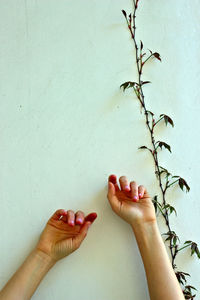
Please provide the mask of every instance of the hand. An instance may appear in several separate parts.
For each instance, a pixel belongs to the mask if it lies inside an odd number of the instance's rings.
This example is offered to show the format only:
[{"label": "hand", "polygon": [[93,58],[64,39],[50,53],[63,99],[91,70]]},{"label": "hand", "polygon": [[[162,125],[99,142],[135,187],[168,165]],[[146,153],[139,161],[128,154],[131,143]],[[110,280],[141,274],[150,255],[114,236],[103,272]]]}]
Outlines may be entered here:
[{"label": "hand", "polygon": [[89,227],[96,218],[98,214],[92,213],[85,217],[83,211],[77,211],[75,215],[71,209],[67,211],[63,209],[58,209],[52,216],[48,221],[41,235],[38,243],[36,249],[45,253],[55,262],[64,257],[67,256],[79,248],[80,245],[86,236]]},{"label": "hand", "polygon": [[138,225],[145,223],[149,223],[156,222],[156,218],[154,206],[151,200],[151,198],[146,189],[143,185],[138,186],[136,182],[131,180],[130,185],[127,178],[128,177],[122,176],[119,179],[121,191],[117,183],[117,179],[116,175],[110,175],[108,179],[108,192],[107,196],[113,211],[119,216],[131,225],[133,228]]}]

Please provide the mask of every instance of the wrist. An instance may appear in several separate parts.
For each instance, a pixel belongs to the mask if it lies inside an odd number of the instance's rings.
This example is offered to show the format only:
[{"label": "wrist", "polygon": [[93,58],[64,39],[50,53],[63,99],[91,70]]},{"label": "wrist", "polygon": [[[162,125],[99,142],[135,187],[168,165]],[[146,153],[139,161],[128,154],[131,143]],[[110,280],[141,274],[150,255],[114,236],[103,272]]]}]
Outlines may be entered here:
[{"label": "wrist", "polygon": [[132,225],[131,226],[134,233],[136,237],[138,236],[142,237],[140,236],[145,236],[155,234],[155,232],[158,232],[158,227],[157,220],[153,220],[155,221],[147,222],[143,222]]},{"label": "wrist", "polygon": [[54,266],[57,261],[55,260],[46,253],[43,251],[37,248],[35,248],[32,253],[33,253],[38,260],[49,269]]}]

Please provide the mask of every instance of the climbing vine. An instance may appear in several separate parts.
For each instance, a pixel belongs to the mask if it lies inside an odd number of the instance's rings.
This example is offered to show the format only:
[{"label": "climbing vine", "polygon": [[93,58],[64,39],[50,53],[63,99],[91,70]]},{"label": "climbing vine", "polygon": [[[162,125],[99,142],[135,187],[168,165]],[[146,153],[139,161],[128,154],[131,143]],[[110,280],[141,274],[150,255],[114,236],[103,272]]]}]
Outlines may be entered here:
[{"label": "climbing vine", "polygon": [[148,49],[148,53],[144,51],[144,46],[142,40],[138,43],[136,39],[136,14],[138,10],[138,4],[141,0],[133,0],[133,12],[128,15],[125,10],[121,10],[126,20],[127,24],[135,49],[135,58],[138,77],[138,81],[128,81],[120,85],[124,92],[127,88],[131,88],[136,96],[140,103],[141,109],[144,112],[145,122],[151,138],[151,144],[150,148],[145,145],[139,147],[138,149],[144,149],[149,152],[155,165],[155,174],[158,181],[161,192],[161,199],[158,199],[158,195],[155,195],[152,199],[157,216],[160,213],[164,219],[167,228],[167,232],[162,234],[166,237],[165,242],[169,245],[172,266],[182,289],[185,299],[194,299],[196,295],[193,292],[197,289],[187,283],[189,274],[179,270],[176,264],[177,255],[184,249],[189,248],[191,256],[194,254],[200,259],[200,253],[196,242],[188,240],[183,243],[182,244],[176,232],[172,228],[170,224],[170,216],[173,212],[177,217],[177,211],[171,204],[167,202],[166,192],[175,184],[179,186],[182,191],[190,192],[190,188],[185,179],[178,175],[174,175],[168,171],[166,167],[161,166],[158,159],[159,151],[165,149],[171,152],[171,146],[164,141],[156,140],[154,129],[164,121],[167,127],[168,124],[174,127],[174,123],[171,117],[163,113],[157,118],[153,112],[148,109],[146,104],[143,90],[144,86],[151,83],[150,81],[143,81],[142,77],[146,64],[150,62],[153,58],[161,62],[161,58],[159,52],[154,52]]}]

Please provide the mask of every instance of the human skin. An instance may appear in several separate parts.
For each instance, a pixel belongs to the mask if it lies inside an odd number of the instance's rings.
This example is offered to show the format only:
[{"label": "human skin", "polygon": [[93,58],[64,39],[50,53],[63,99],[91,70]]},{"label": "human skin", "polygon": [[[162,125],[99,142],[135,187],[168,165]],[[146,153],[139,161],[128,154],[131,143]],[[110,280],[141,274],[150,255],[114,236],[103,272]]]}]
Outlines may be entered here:
[{"label": "human skin", "polygon": [[0,300],[27,300],[31,298],[39,284],[48,271],[54,266],[57,261],[69,255],[80,247],[87,234],[89,226],[90,226],[98,215],[95,213],[91,213],[85,217],[84,213],[82,211],[78,211],[75,213],[71,210],[60,209],[56,211],[48,221],[43,231],[35,248],[31,252],[23,263],[0,292]]},{"label": "human skin", "polygon": [[[119,178],[120,188],[118,184],[116,175],[110,175],[108,179],[108,190],[107,197],[113,211],[126,222],[130,224],[136,239],[141,255],[143,261],[148,283],[149,292],[151,300],[183,300],[184,297],[173,270],[157,225],[154,207],[152,203],[151,198],[144,186],[138,186],[135,181],[128,182],[128,180],[124,175]],[[79,210],[76,214],[71,210],[67,211],[63,210],[57,210],[47,223],[36,246],[20,267],[0,292],[0,300],[29,300],[47,272],[54,266],[56,262],[72,253],[79,248],[87,233],[89,227],[96,217],[96,213],[92,213],[85,217],[83,212]]]},{"label": "human skin", "polygon": [[126,176],[122,176],[119,178],[120,188],[117,182],[117,176],[113,174],[108,177],[108,192],[107,196],[112,209],[117,215],[125,221],[130,224],[136,239],[143,262],[147,279],[150,298],[152,300],[181,300],[185,299],[171,264],[163,241],[159,231],[156,219],[155,210],[151,198],[146,189],[143,185],[138,186],[137,182],[133,181],[129,182]]}]

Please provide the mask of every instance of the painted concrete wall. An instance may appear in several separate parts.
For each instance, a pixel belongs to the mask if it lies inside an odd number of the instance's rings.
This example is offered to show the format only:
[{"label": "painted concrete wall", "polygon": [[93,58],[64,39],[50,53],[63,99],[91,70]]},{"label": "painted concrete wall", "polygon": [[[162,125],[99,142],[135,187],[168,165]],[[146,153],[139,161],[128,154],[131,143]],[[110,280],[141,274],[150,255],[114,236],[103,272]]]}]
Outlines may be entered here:
[{"label": "painted concrete wall", "polygon": [[[36,300],[71,299],[96,300],[149,299],[144,270],[135,239],[129,226],[112,212],[106,198],[107,188],[107,178],[111,173],[128,176],[129,180],[134,180],[146,186],[152,196],[160,193],[154,174],[153,160],[147,152],[138,150],[139,146],[146,144],[150,146],[150,139],[138,101],[129,90],[125,95],[118,87],[127,80],[136,80],[134,49],[121,9],[131,12],[133,1],[59,0],[0,0],[0,200],[1,206],[0,233],[0,285],[3,286],[35,245],[40,233],[51,214],[58,208],[82,210],[86,213],[96,210],[98,217],[81,247],[70,256],[58,263],[47,275],[32,298]],[[138,39],[142,39],[144,47],[160,53],[163,61],[152,60],[147,66],[143,79],[152,81],[152,85],[144,87],[147,107],[158,115],[164,112],[173,118],[175,125],[174,129],[163,124],[157,132],[157,138],[165,141],[171,145],[172,153],[163,150],[160,154],[160,163],[175,175],[179,175],[186,179],[191,188],[190,193],[183,193],[177,185],[168,194],[168,199],[177,209],[178,217],[171,217],[171,223],[183,242],[191,238],[200,244],[200,203],[199,199],[200,165],[199,121],[200,107],[200,91],[199,84],[200,76],[199,1],[174,0],[141,0],[137,21],[137,29]],[[180,270],[188,272],[192,275],[190,283],[200,288],[200,270],[199,261],[194,257],[190,258],[188,249],[176,260]],[[161,232],[167,231],[159,218]]]}]

